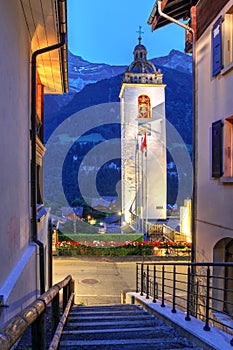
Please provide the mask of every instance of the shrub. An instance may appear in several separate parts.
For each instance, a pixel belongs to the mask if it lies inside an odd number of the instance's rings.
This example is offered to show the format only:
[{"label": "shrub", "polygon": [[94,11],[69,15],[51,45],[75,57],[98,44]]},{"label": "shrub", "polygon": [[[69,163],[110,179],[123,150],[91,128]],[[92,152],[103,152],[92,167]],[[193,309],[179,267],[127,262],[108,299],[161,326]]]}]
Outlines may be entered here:
[{"label": "shrub", "polygon": [[145,241],[141,242],[135,241],[127,241],[123,242],[111,241],[103,241],[95,240],[91,242],[87,241],[76,241],[76,242],[67,240],[69,241],[60,241],[55,244],[57,251],[60,256],[79,256],[77,255],[86,256],[126,256],[133,255],[144,256],[153,255],[154,248],[161,249],[165,249],[170,248],[183,250],[188,252],[190,250],[191,244],[186,242],[151,242]]}]

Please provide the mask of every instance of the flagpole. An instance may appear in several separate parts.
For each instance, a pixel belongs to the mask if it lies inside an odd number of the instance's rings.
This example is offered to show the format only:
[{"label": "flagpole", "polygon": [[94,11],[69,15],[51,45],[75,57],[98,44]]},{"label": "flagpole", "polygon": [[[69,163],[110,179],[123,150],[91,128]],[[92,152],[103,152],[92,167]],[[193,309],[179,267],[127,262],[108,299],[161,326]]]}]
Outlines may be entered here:
[{"label": "flagpole", "polygon": [[[141,173],[142,201],[142,219],[141,217],[142,223],[142,231],[144,234],[144,227],[148,228],[147,227],[148,209],[148,202],[147,183],[147,142],[146,131],[144,131],[144,137],[142,137],[141,144],[141,154],[142,152],[141,159]],[[145,164],[145,175],[144,172],[144,162]],[[145,152],[145,161],[144,158],[144,150]],[[144,216],[145,218],[145,225],[144,222]],[[145,209],[144,207],[145,205]],[[144,214],[145,212],[145,216]]]},{"label": "flagpole", "polygon": [[136,136],[136,140],[135,157],[135,209],[136,225],[136,231],[138,231],[138,165],[137,161],[138,149],[138,140]]},{"label": "flagpole", "polygon": [[[137,166],[136,164],[137,172],[137,213],[136,211],[137,219],[137,228],[140,233],[140,213],[139,211],[141,199],[140,198],[140,172],[139,155],[140,157],[139,150],[139,145],[138,143],[137,157]],[[138,138],[137,141],[138,142]]]},{"label": "flagpole", "polygon": [[144,233],[143,229],[144,227],[144,164],[143,166],[144,160],[143,153],[142,151],[141,158],[141,195],[142,193],[141,202],[141,232]]},{"label": "flagpole", "polygon": [[145,174],[145,190],[146,196],[145,194],[146,200],[146,216],[145,220],[146,232],[147,234],[148,218],[148,176],[147,178],[148,174],[148,159],[147,161],[148,155],[147,148],[146,146],[145,155],[146,160],[145,158],[146,165],[144,166],[146,167]]}]

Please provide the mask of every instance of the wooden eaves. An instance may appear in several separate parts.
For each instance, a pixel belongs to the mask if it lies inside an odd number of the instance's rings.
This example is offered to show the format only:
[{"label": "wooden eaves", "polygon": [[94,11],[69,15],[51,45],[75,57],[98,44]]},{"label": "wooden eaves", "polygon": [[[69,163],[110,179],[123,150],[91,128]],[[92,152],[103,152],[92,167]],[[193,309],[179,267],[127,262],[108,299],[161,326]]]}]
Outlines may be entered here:
[{"label": "wooden eaves", "polygon": [[[182,20],[186,20],[191,17],[190,16],[190,11],[191,7],[195,5],[199,1],[197,0],[162,0],[162,5],[161,3],[162,10],[164,13],[177,20],[184,19]],[[158,9],[158,3],[157,5],[158,0],[156,0],[156,1],[149,17],[147,24],[152,26],[152,32],[156,29],[158,29],[167,25],[171,23],[171,22],[164,18],[159,16]]]}]

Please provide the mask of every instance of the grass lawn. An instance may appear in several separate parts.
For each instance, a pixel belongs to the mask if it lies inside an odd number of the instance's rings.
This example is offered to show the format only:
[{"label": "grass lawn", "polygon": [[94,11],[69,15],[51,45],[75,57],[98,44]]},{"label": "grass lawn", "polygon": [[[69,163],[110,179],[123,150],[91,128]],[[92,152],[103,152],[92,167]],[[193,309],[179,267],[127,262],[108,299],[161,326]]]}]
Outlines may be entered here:
[{"label": "grass lawn", "polygon": [[73,234],[75,233],[68,234],[66,233],[65,235],[61,234],[59,234],[59,241],[64,241],[71,240],[77,242],[86,242],[101,241],[106,242],[113,241],[117,242],[134,241],[143,241],[144,238],[142,234],[81,234],[83,233],[77,234]]}]

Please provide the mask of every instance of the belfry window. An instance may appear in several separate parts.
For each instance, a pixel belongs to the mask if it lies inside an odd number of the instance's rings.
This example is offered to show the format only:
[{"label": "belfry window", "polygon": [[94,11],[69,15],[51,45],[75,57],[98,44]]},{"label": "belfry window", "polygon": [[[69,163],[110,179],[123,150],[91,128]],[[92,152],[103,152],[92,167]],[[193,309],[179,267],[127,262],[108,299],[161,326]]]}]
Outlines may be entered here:
[{"label": "belfry window", "polygon": [[151,105],[150,98],[146,95],[140,95],[138,98],[138,118],[141,119],[151,119]]}]

